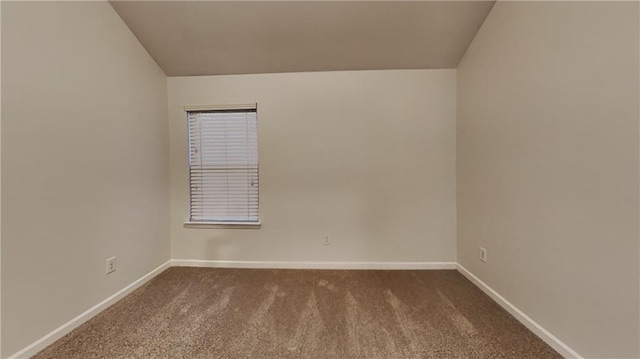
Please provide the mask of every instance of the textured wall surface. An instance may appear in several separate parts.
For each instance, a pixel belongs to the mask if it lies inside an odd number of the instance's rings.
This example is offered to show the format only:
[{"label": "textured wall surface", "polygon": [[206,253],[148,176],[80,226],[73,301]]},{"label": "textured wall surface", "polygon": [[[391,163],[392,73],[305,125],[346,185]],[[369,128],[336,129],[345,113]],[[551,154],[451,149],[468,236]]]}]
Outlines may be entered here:
[{"label": "textured wall surface", "polygon": [[[458,220],[458,261],[495,290],[580,354],[589,358],[637,358],[639,340],[638,241],[638,120],[639,116],[638,63],[638,2],[508,2],[497,2],[458,68],[457,174]],[[487,264],[479,261],[479,246],[488,249]]]},{"label": "textured wall surface", "polygon": [[[2,2],[2,285],[2,311],[3,357],[13,354],[108,297],[169,259],[168,136],[166,101],[166,77],[107,2]],[[117,271],[105,276],[105,259],[117,255]]]}]

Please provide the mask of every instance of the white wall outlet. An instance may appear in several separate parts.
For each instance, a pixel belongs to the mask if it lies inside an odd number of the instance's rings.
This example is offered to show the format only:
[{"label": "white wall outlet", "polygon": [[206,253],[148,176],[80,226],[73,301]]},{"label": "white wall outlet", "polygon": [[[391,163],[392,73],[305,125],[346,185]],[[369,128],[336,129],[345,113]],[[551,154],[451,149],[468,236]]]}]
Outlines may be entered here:
[{"label": "white wall outlet", "polygon": [[329,234],[324,234],[323,236],[324,240],[323,244],[326,245],[331,245],[331,239]]},{"label": "white wall outlet", "polygon": [[487,261],[487,252],[485,248],[481,247],[480,248],[480,259],[481,261],[486,263]]},{"label": "white wall outlet", "polygon": [[106,273],[104,274],[109,274],[115,271],[116,269],[116,256],[109,258],[106,261]]}]

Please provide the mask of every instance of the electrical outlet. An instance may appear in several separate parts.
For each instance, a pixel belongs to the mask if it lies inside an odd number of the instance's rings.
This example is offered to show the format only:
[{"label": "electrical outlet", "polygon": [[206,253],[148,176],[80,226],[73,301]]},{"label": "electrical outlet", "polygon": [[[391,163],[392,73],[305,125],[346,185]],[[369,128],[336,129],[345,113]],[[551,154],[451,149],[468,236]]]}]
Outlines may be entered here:
[{"label": "electrical outlet", "polygon": [[106,273],[104,274],[109,274],[115,271],[116,269],[116,256],[109,258],[106,261]]},{"label": "electrical outlet", "polygon": [[480,248],[480,259],[481,261],[486,263],[487,261],[487,250],[485,248],[481,247]]},{"label": "electrical outlet", "polygon": [[329,234],[324,234],[324,243],[322,244],[327,245],[331,245],[331,239]]}]

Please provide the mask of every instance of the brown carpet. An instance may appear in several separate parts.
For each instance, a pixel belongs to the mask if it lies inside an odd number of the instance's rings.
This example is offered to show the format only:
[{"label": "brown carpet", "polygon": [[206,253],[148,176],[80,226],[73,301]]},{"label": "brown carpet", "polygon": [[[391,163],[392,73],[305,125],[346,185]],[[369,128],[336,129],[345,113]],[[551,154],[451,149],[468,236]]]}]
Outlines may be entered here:
[{"label": "brown carpet", "polygon": [[38,354],[36,358],[333,358],[562,358],[456,271],[357,271],[218,269],[173,267],[167,270],[139,289]]}]

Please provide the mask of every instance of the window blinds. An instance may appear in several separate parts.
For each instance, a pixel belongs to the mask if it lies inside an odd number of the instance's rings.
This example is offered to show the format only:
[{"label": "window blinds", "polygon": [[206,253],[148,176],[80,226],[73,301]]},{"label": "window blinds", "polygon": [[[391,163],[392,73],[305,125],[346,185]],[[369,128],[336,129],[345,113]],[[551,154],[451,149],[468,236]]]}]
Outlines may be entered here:
[{"label": "window blinds", "polygon": [[258,168],[257,114],[256,109],[244,109],[206,110],[188,110],[189,145],[190,149],[189,163],[190,183],[190,222],[258,222],[259,183]]}]

